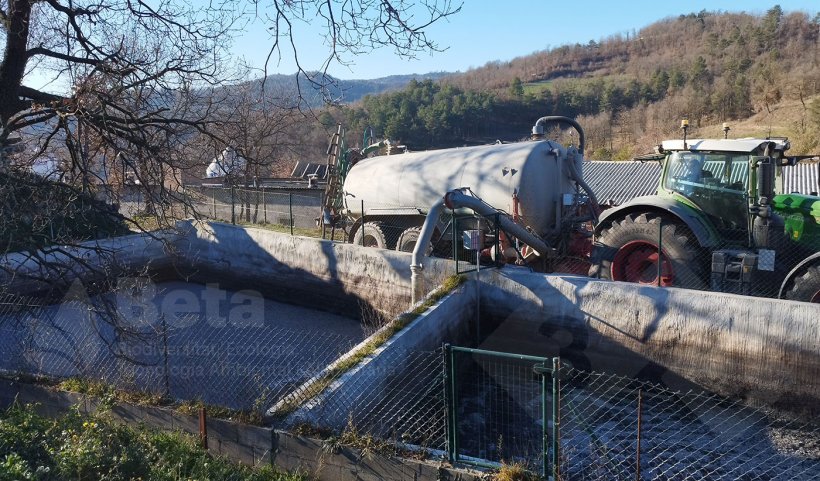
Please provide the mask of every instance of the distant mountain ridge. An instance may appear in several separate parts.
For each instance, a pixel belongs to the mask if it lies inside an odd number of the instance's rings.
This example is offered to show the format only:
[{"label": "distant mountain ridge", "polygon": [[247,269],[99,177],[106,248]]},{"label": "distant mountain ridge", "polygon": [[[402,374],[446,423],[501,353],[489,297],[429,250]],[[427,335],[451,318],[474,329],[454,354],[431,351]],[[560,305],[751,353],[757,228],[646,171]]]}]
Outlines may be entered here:
[{"label": "distant mountain ridge", "polygon": [[[351,104],[368,95],[373,95],[403,89],[413,80],[421,81],[429,79],[435,81],[452,75],[454,73],[441,71],[422,74],[392,75],[374,79],[360,79],[344,80],[328,75],[323,76],[317,73],[313,73],[313,81],[303,75],[298,76],[302,97],[310,107],[321,107],[328,98],[339,104]],[[285,92],[297,93],[297,74],[286,75],[282,74],[269,75],[264,79],[266,91]],[[256,85],[261,86],[263,79],[251,81]]]}]

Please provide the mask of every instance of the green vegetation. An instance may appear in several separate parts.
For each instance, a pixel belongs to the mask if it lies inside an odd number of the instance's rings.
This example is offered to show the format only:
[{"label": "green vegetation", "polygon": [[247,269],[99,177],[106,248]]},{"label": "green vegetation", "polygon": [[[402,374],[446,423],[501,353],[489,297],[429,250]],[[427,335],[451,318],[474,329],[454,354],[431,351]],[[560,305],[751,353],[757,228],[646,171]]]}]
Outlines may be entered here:
[{"label": "green vegetation", "polygon": [[258,469],[237,465],[223,458],[212,456],[198,446],[195,439],[187,435],[152,431],[144,428],[134,428],[115,423],[104,413],[89,417],[74,411],[57,419],[50,419],[37,415],[31,406],[14,406],[0,414],[0,481],[55,480],[102,480],[111,481],[140,479],[163,481],[192,480],[206,480],[293,481],[307,479],[301,476],[280,473],[268,466]]},{"label": "green vegetation", "polygon": [[[291,234],[291,228],[287,225],[271,223],[261,223],[239,222],[237,224],[247,227],[260,228],[277,232]],[[293,227],[293,234],[299,236],[318,238],[322,238],[322,233],[321,228],[307,228]],[[339,241],[346,241],[348,236],[340,229],[336,229],[334,233],[334,240]],[[331,234],[330,228],[327,228],[325,236],[329,239]]]},{"label": "green vegetation", "polygon": [[198,416],[200,408],[205,408],[209,417],[231,420],[246,424],[263,425],[263,420],[259,409],[245,410],[236,410],[214,405],[206,404],[200,400],[187,400],[178,402],[155,393],[121,390],[100,381],[81,378],[70,378],[60,382],[56,385],[57,389],[92,396],[99,399],[105,404],[110,405],[116,402],[122,402],[146,406],[163,406],[189,416]]},{"label": "green vegetation", "polygon": [[127,234],[129,230],[122,218],[113,208],[94,198],[91,191],[83,192],[79,189],[63,183],[46,180],[34,174],[22,172],[0,172],[0,215],[3,219],[0,223],[0,252],[12,252],[24,250],[33,250],[56,244],[71,244],[87,240]]}]

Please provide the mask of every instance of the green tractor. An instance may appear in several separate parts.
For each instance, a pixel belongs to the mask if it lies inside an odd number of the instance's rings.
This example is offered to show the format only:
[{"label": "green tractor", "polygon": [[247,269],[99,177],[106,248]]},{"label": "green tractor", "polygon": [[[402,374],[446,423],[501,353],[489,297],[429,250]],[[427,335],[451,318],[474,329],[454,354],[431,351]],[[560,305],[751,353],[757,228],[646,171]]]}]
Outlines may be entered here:
[{"label": "green tractor", "polygon": [[687,142],[684,129],[684,140],[663,141],[656,155],[645,157],[664,162],[657,194],[639,198],[603,212],[596,227],[590,275],[598,278],[663,286],[675,286],[820,303],[820,199],[815,191],[810,195],[783,193],[782,168],[811,156],[786,157],[785,152],[791,147],[786,139],[694,139]]}]

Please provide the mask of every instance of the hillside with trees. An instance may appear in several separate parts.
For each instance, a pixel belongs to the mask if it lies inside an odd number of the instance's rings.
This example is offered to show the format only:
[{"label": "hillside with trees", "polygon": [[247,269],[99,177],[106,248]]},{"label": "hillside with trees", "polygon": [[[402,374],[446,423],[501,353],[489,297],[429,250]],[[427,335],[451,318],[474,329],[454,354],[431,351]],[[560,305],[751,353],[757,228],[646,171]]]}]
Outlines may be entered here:
[{"label": "hillside with trees", "polygon": [[[736,122],[757,115],[760,131],[753,135],[787,135],[793,140],[794,152],[816,151],[820,145],[820,29],[820,13],[786,12],[776,5],[762,15],[705,11],[661,20],[634,33],[618,35],[586,44],[567,45],[502,62],[496,60],[482,67],[435,81],[413,81],[404,90],[366,97],[356,104],[325,109],[318,117],[328,130],[341,121],[354,139],[370,126],[377,135],[400,141],[415,150],[515,139],[525,136],[535,119],[544,115],[563,115],[578,118],[587,131],[588,157],[599,159],[624,159],[648,151],[662,139],[677,136],[681,118],[689,118],[695,134],[710,125]],[[799,103],[799,109],[788,109],[788,119],[778,106],[784,103]]]}]

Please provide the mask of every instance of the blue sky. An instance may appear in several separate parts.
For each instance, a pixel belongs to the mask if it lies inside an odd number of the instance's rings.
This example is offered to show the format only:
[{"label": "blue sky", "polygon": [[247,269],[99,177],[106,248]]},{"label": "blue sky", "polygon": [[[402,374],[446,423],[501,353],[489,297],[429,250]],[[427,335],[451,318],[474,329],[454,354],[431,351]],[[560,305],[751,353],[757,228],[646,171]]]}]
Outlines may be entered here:
[{"label": "blue sky", "polygon": [[[820,8],[818,0],[770,1],[747,0],[717,1],[682,1],[646,0],[608,1],[464,0],[462,11],[428,30],[430,37],[447,50],[441,53],[421,54],[417,60],[402,59],[386,48],[363,57],[349,58],[353,66],[331,65],[329,73],[343,79],[366,79],[398,74],[425,73],[435,71],[464,71],[472,67],[478,67],[494,60],[508,60],[534,52],[563,45],[600,40],[614,34],[631,32],[663,18],[702,10],[741,11],[763,13],[778,3],[786,12],[800,10],[815,14]],[[257,68],[263,67],[270,39],[262,24],[251,25],[248,33],[235,39],[233,52]],[[307,26],[299,31],[300,61],[305,69],[319,69],[327,54],[315,27]],[[295,65],[284,51],[282,62],[269,64],[268,73],[290,74],[295,72]]]}]

